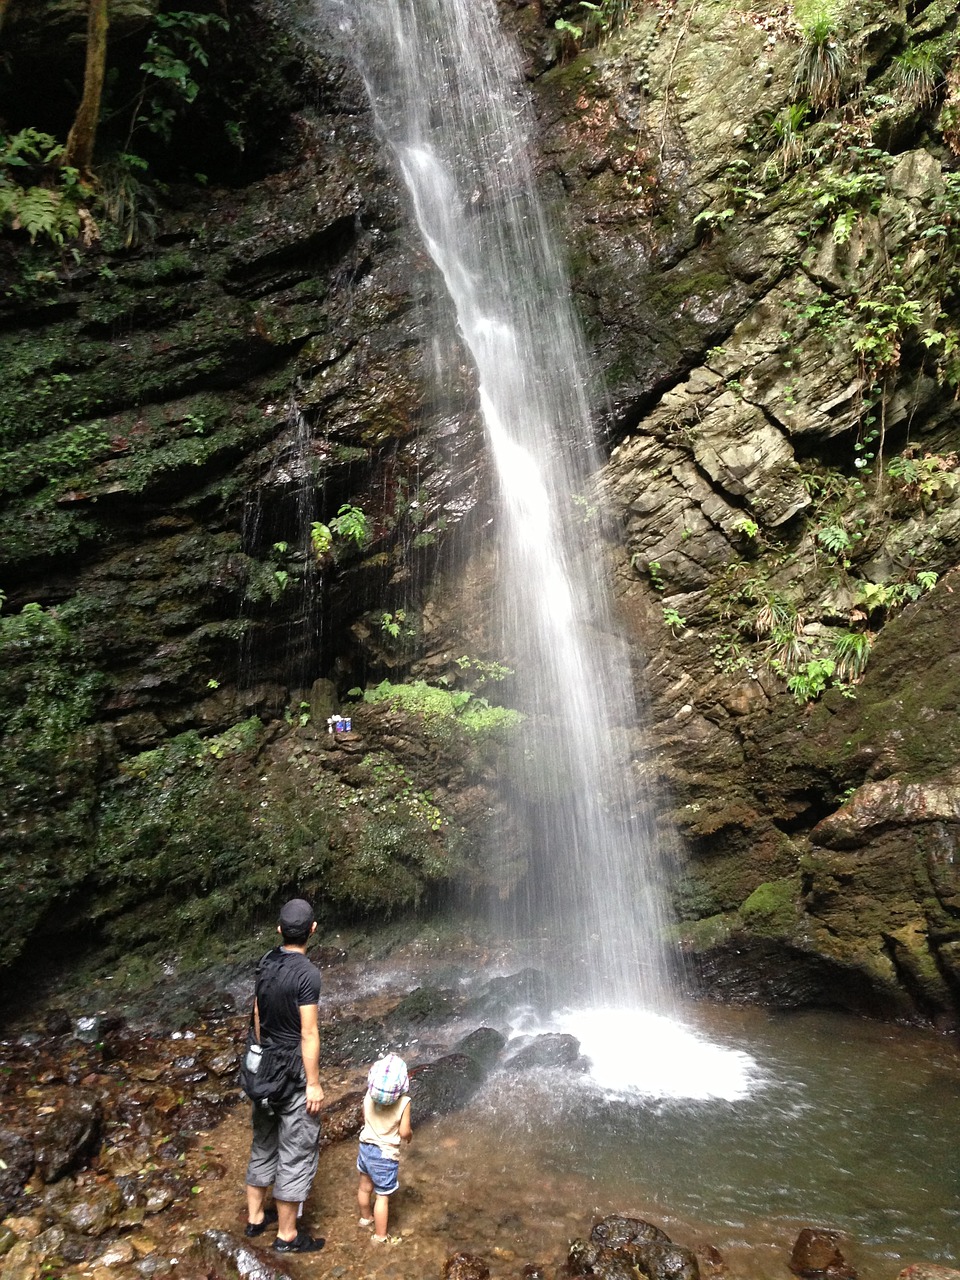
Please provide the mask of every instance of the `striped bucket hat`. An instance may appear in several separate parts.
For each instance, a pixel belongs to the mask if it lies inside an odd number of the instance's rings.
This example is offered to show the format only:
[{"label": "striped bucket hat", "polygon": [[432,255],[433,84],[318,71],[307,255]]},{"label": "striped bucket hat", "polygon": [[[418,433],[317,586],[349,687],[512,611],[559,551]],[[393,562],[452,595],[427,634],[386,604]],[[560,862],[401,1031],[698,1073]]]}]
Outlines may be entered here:
[{"label": "striped bucket hat", "polygon": [[389,1054],[379,1060],[371,1067],[367,1078],[368,1092],[374,1102],[380,1105],[391,1105],[410,1089],[410,1083],[406,1063],[395,1054]]}]

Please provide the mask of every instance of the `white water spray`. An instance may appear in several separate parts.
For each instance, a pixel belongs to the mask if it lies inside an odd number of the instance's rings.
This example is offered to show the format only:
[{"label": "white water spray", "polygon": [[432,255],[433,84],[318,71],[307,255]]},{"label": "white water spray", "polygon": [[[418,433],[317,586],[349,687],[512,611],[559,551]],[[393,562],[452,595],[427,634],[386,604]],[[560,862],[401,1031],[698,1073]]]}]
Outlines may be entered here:
[{"label": "white water spray", "polygon": [[337,12],[350,37],[379,125],[406,184],[420,233],[455,306],[460,335],[477,368],[483,421],[501,496],[498,553],[498,617],[502,659],[516,670],[525,723],[504,789],[510,819],[491,839],[510,848],[528,868],[520,889],[507,897],[504,920],[517,937],[549,936],[554,950],[545,958],[568,992],[590,1003],[664,1008],[669,1002],[663,943],[664,914],[650,809],[629,744],[638,722],[627,653],[612,622],[595,479],[600,463],[587,396],[590,366],[571,307],[568,284],[554,254],[531,168],[531,121],[515,52],[500,32],[494,0],[353,0]]}]

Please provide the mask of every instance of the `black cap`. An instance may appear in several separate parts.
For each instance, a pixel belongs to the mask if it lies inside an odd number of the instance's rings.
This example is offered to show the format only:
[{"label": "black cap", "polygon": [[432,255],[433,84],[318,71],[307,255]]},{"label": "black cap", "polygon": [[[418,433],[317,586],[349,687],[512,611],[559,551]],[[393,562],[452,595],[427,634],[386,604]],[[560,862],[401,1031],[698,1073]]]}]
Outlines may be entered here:
[{"label": "black cap", "polygon": [[279,923],[281,930],[284,934],[300,934],[308,931],[314,920],[313,908],[310,903],[300,897],[289,901],[282,907],[279,916]]}]

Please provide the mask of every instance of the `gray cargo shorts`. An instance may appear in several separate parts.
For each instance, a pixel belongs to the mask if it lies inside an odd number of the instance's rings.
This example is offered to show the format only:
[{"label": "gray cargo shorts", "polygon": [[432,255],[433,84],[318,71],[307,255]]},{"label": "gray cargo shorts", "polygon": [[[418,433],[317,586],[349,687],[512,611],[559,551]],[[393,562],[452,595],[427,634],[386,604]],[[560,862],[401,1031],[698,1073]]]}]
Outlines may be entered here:
[{"label": "gray cargo shorts", "polygon": [[306,1112],[306,1090],[297,1093],[286,1103],[269,1109],[254,1103],[252,1110],[253,1141],[246,1177],[247,1185],[258,1187],[273,1187],[274,1199],[290,1202],[304,1201],[307,1197],[318,1165],[320,1128],[320,1117]]}]

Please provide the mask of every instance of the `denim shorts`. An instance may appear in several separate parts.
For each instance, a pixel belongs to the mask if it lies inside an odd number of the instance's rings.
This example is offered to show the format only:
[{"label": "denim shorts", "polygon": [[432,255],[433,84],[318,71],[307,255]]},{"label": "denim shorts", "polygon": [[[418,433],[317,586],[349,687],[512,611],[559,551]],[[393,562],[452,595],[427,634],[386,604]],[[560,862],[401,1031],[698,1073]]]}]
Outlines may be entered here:
[{"label": "denim shorts", "polygon": [[376,1144],[363,1142],[359,1144],[357,1167],[358,1171],[367,1175],[373,1183],[376,1195],[388,1196],[398,1189],[399,1184],[398,1180],[399,1160],[385,1157]]}]

